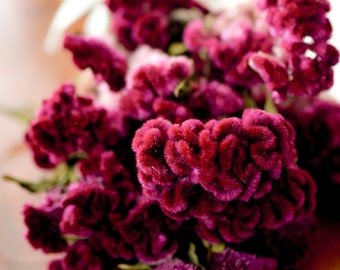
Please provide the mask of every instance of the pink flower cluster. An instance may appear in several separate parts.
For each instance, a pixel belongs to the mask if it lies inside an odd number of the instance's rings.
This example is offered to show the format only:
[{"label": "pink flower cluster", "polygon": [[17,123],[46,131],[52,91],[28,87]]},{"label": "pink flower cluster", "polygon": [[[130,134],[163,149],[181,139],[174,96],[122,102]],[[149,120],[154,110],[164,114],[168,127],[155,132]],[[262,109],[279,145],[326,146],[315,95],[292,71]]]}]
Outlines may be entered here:
[{"label": "pink flower cluster", "polygon": [[[338,52],[328,41],[331,34],[330,24],[326,16],[330,8],[327,0],[262,0],[214,14],[194,1],[173,0],[165,2],[152,0],[136,1],[109,0],[105,2],[113,17],[112,30],[106,39],[69,35],[64,38],[64,46],[72,55],[75,64],[80,70],[91,69],[94,78],[91,96],[78,95],[75,84],[63,83],[43,104],[29,124],[25,140],[38,167],[55,173],[55,179],[34,184],[46,193],[44,202],[37,206],[25,205],[23,213],[27,231],[27,239],[33,247],[47,253],[63,252],[64,256],[50,262],[49,270],[96,269],[142,269],[146,267],[157,270],[243,269],[256,270],[295,269],[302,267],[313,248],[317,233],[317,219],[330,212],[339,218],[330,206],[339,197],[340,187],[340,105],[321,99],[319,93],[330,88],[333,80],[333,67],[338,61]],[[181,11],[189,15],[179,20]],[[219,253],[214,250],[222,247]]]}]

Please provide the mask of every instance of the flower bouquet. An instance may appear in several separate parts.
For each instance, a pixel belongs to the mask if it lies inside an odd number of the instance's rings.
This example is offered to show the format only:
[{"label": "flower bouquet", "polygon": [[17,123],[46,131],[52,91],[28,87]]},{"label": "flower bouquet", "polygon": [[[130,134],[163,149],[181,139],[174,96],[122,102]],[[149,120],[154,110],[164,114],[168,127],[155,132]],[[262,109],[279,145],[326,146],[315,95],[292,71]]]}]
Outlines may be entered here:
[{"label": "flower bouquet", "polygon": [[308,259],[318,235],[318,219],[323,216],[339,217],[339,211],[332,206],[339,201],[340,187],[340,105],[322,96],[333,84],[333,68],[339,58],[339,52],[329,42],[332,30],[327,14],[331,8],[327,0],[259,0],[220,11],[213,11],[203,4],[192,0],[153,1],[107,0],[104,5],[111,17],[110,31],[99,37],[66,33],[63,42],[64,48],[70,52],[77,67],[91,77],[87,93],[80,94],[80,82],[65,82],[58,87],[50,98],[45,100],[30,123],[25,136],[25,141],[37,166],[47,171],[49,177],[39,182],[30,182],[7,176],[7,180],[13,181],[32,192],[43,192],[45,197],[39,206],[25,205],[23,211],[24,221],[27,227],[27,239],[33,248],[49,253],[61,253],[60,257],[50,262],[49,269],[154,269],[158,270],[239,269],[255,270],[300,269]]}]

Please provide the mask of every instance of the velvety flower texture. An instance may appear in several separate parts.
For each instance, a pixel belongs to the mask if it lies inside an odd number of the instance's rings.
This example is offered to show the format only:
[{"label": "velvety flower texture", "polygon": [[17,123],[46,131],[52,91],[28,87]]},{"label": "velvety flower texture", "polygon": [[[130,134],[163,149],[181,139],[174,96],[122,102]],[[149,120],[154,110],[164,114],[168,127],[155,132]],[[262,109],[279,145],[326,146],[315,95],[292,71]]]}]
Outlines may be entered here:
[{"label": "velvety flower texture", "polygon": [[66,35],[64,39],[64,47],[72,52],[74,62],[78,68],[83,69],[90,68],[98,80],[107,82],[111,90],[118,91],[124,87],[125,83],[125,75],[127,68],[127,61],[124,55],[97,39],[86,38],[79,36]]},{"label": "velvety flower texture", "polygon": [[247,270],[277,270],[277,264],[276,260],[272,258],[268,258],[258,257],[255,255],[242,252],[236,251],[228,247],[223,253],[212,253],[211,262],[210,260],[209,269],[212,270],[240,270],[238,269]]},{"label": "velvety flower texture", "polygon": [[63,207],[47,207],[43,206],[38,208],[28,205],[25,205],[23,212],[24,217],[24,221],[28,229],[26,237],[32,246],[37,249],[42,249],[46,253],[51,253],[60,252],[65,250],[67,246],[67,242],[61,237],[62,235],[59,227],[59,223],[61,219],[63,211]]},{"label": "velvety flower texture", "polygon": [[119,202],[119,195],[117,192],[105,189],[98,184],[86,183],[80,183],[78,186],[71,189],[63,200],[63,205],[65,208],[62,220],[60,225],[63,232],[83,236],[88,236],[95,227],[102,222],[108,212],[115,210]]},{"label": "velvety flower texture", "polygon": [[181,102],[176,100],[175,95],[175,90],[177,86],[181,81],[189,78],[194,73],[192,61],[185,56],[171,57],[165,56],[167,57],[162,57],[155,63],[150,63],[142,64],[130,72],[126,91],[120,103],[122,111],[129,117],[139,120],[146,120],[158,116],[162,116],[171,120],[180,122],[191,117],[191,113]]},{"label": "velvety flower texture", "polygon": [[170,31],[169,31],[171,22],[169,14],[175,9],[197,7],[205,11],[205,9],[193,0],[180,0],[163,2],[150,0],[137,1],[133,0],[126,1],[116,0],[107,0],[106,3],[113,13],[113,31],[116,35],[120,43],[128,50],[134,50],[139,44],[146,44],[156,48],[164,49],[166,48],[171,37]]},{"label": "velvety flower texture", "polygon": [[49,265],[49,270],[84,270],[88,269],[95,270],[118,270],[119,268],[115,266],[115,262],[109,257],[91,248],[86,241],[77,241],[76,243],[68,247],[67,252],[64,258],[57,260],[52,261]]},{"label": "velvety flower texture", "polygon": [[[184,30],[183,40],[190,52],[196,55],[206,50],[208,56],[202,61],[211,62],[213,68],[223,73],[222,77],[228,84],[251,87],[264,83],[267,89],[274,93],[274,98],[278,101],[290,94],[302,96],[312,96],[330,88],[333,83],[333,66],[339,61],[339,54],[335,47],[328,43],[332,29],[326,15],[330,8],[328,1],[308,0],[291,1],[279,0],[271,1],[261,0],[255,5],[239,6],[236,10],[223,12],[217,16],[211,27],[206,27],[203,20],[192,20]],[[214,77],[213,71],[210,75]]]},{"label": "velvety flower texture", "polygon": [[156,262],[164,259],[174,254],[178,246],[176,239],[177,232],[181,223],[171,219],[164,215],[157,203],[151,201],[149,202],[145,202],[134,208],[126,219],[119,224],[120,231],[128,243],[134,246],[133,247],[137,258],[144,262]]},{"label": "velvety flower texture", "polygon": [[195,265],[183,262],[183,261],[177,259],[173,259],[173,260],[166,261],[166,262],[156,266],[154,269],[155,270],[194,270],[200,270],[201,268]]},{"label": "velvety flower texture", "polygon": [[[271,190],[271,179],[279,179],[282,169],[290,167],[294,162],[296,155],[294,144],[294,131],[288,122],[279,114],[270,114],[261,110],[249,109],[244,111],[242,119],[234,117],[220,120],[212,120],[205,124],[198,120],[191,119],[180,124],[173,124],[163,119],[157,119],[148,121],[137,131],[132,143],[132,147],[136,155],[139,178],[145,194],[153,199],[158,200],[163,211],[178,217],[202,216],[206,215],[207,205],[211,205],[210,211],[218,211],[223,203],[235,200],[248,201],[252,198],[259,198]],[[201,210],[197,209],[195,204],[205,204],[205,206],[200,206]],[[265,175],[270,175],[269,182]],[[201,198],[197,200],[198,193]]]},{"label": "velvety flower texture", "polygon": [[229,203],[223,211],[197,220],[196,231],[200,237],[212,243],[225,242],[241,242],[254,235],[263,228],[275,230],[299,218],[310,214],[315,210],[316,204],[316,186],[314,181],[307,172],[296,167],[282,173],[281,179],[272,182],[272,191],[258,199],[253,199],[248,202],[237,201]]},{"label": "velvety flower texture", "polygon": [[318,186],[318,213],[324,215],[340,217],[340,212],[332,206],[339,203],[338,195],[340,188],[340,105],[334,102],[315,98],[313,99],[304,99],[296,100],[287,106],[281,106],[280,111],[294,127],[297,133],[296,146],[299,158],[298,161],[299,166],[309,171],[316,181]]},{"label": "velvety flower texture", "polygon": [[38,166],[45,168],[51,168],[68,159],[71,154],[80,151],[91,152],[96,146],[105,147],[115,145],[124,133],[124,128],[121,124],[121,121],[114,121],[119,118],[114,113],[110,113],[102,108],[94,106],[92,99],[75,95],[75,87],[71,84],[63,84],[56,90],[51,98],[44,101],[42,107],[33,121],[31,121],[30,126],[26,134],[26,142],[33,152],[35,160]]},{"label": "velvety flower texture", "polygon": [[255,254],[259,256],[275,258],[277,260],[279,268],[284,270],[293,269],[303,269],[306,262],[313,251],[315,251],[315,245],[320,236],[319,231],[319,226],[317,218],[313,215],[306,215],[297,218],[276,230],[269,230],[265,229],[260,231],[252,237],[241,243],[233,244],[233,248],[240,251]]}]

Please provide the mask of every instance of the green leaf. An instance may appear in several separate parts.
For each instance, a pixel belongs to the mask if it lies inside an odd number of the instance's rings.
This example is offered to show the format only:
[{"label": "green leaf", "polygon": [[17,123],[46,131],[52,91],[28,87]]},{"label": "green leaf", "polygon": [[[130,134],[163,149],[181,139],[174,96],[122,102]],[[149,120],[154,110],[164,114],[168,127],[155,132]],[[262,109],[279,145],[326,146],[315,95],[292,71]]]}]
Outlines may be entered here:
[{"label": "green leaf", "polygon": [[3,176],[3,179],[8,181],[17,183],[19,185],[30,192],[33,193],[43,192],[47,190],[55,185],[56,184],[50,181],[51,180],[44,179],[37,183],[25,180],[19,179],[8,175],[4,175],[6,176]]},{"label": "green leaf", "polygon": [[179,82],[174,91],[174,95],[176,98],[180,98],[190,93],[192,89],[189,83],[189,79],[184,79]]},{"label": "green leaf", "polygon": [[266,94],[266,100],[264,105],[264,109],[266,112],[273,113],[278,113],[277,107],[276,106],[274,102],[272,97],[272,93],[268,90],[266,89],[264,90]]},{"label": "green leaf", "polygon": [[28,124],[33,118],[34,113],[33,109],[28,108],[20,109],[13,109],[7,108],[0,106],[0,112],[6,115],[14,118],[24,123],[24,124]]},{"label": "green leaf", "polygon": [[187,50],[183,42],[174,42],[172,43],[171,43],[168,49],[168,54],[174,56],[179,55],[183,55]]},{"label": "green leaf", "polygon": [[69,183],[73,182],[78,181],[78,177],[75,171],[74,166],[70,166],[65,163],[58,165],[55,171],[55,175],[50,178],[43,178],[38,182],[21,179],[11,176],[7,175],[3,176],[4,180],[16,183],[23,188],[32,193],[36,193],[45,192],[54,188],[58,186],[62,188],[66,187]]},{"label": "green leaf", "polygon": [[88,238],[86,237],[82,237],[74,235],[68,234],[64,234],[60,236],[62,237],[61,238],[67,241],[67,243],[71,245],[80,240],[84,240]]},{"label": "green leaf", "polygon": [[245,88],[242,92],[242,95],[244,103],[244,108],[258,108],[258,107],[255,101],[249,94],[248,90],[246,89]]}]

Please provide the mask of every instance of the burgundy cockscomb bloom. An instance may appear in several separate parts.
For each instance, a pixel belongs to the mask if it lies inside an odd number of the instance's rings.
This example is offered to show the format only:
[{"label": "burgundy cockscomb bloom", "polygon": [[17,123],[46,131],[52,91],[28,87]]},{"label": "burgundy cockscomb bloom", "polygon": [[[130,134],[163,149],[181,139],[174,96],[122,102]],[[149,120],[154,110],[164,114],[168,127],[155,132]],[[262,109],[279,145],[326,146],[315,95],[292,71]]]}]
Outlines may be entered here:
[{"label": "burgundy cockscomb bloom", "polygon": [[296,142],[296,146],[299,158],[298,161],[299,166],[309,171],[316,181],[318,186],[318,214],[336,217],[340,217],[340,212],[332,206],[339,203],[338,195],[340,188],[340,128],[339,124],[340,120],[340,108],[339,104],[330,101],[318,99],[299,99],[285,107],[283,106],[279,107],[280,111],[294,127],[297,135]]},{"label": "burgundy cockscomb bloom", "polygon": [[[187,108],[186,109],[180,101],[176,102],[175,99],[175,90],[179,83],[193,74],[193,68],[192,61],[183,55],[178,57],[166,57],[165,59],[161,59],[156,63],[142,64],[132,71],[127,82],[127,90],[121,101],[121,107],[123,112],[129,117],[140,120],[146,120],[159,115],[166,116],[165,113],[168,113],[170,118],[174,120],[179,119],[181,120],[188,119],[191,115]],[[166,109],[169,105],[170,108]],[[174,111],[169,109],[175,109]]]},{"label": "burgundy cockscomb bloom", "polygon": [[[183,40],[189,51],[195,55],[199,55],[204,51],[207,53],[206,58],[202,60],[211,64],[211,68],[219,71],[226,83],[233,85],[249,87],[258,84],[261,80],[257,73],[252,70],[248,65],[248,61],[251,54],[258,51],[266,52],[270,52],[273,45],[272,41],[268,36],[266,27],[257,27],[255,11],[244,7],[239,7],[237,11],[231,13],[237,12],[238,16],[232,16],[230,11],[222,13],[218,15],[210,28],[206,27],[202,20],[193,20],[186,26],[183,36]],[[210,69],[208,76],[215,78],[215,74]],[[204,74],[207,71],[200,71]]]},{"label": "burgundy cockscomb bloom", "polygon": [[82,269],[101,270],[115,270],[120,269],[116,265],[115,261],[108,256],[102,253],[96,251],[85,241],[80,240],[68,247],[65,257],[59,260],[52,261],[49,266],[49,270],[78,270]]},{"label": "burgundy cockscomb bloom", "polygon": [[120,117],[114,113],[109,113],[103,108],[94,106],[92,99],[75,95],[75,89],[73,85],[69,84],[64,84],[56,91],[50,99],[44,101],[43,105],[36,117],[30,124],[29,129],[26,134],[26,141],[33,153],[38,166],[45,168],[51,168],[68,159],[70,155],[78,151],[91,151],[96,146],[107,147],[117,143],[125,131],[121,121],[114,121]]},{"label": "burgundy cockscomb bloom", "polygon": [[219,82],[215,80],[208,82],[202,79],[197,86],[197,89],[194,88],[190,94],[190,97],[188,102],[188,106],[194,113],[195,117],[199,116],[200,119],[204,118],[208,118],[208,119],[221,117],[221,116],[233,114],[237,112],[241,112],[244,107],[244,103],[241,95],[232,88],[226,84]]},{"label": "burgundy cockscomb bloom", "polygon": [[144,262],[154,262],[162,260],[174,254],[178,246],[176,239],[177,230],[179,229],[180,223],[169,218],[162,212],[157,203],[149,201],[136,206],[125,220],[120,223],[120,231],[127,242],[133,245],[137,258]]},{"label": "burgundy cockscomb bloom", "polygon": [[151,120],[147,122],[137,131],[132,144],[132,148],[136,154],[137,165],[139,172],[139,179],[146,194],[159,202],[163,210],[181,215],[190,208],[194,208],[197,201],[193,199],[196,191],[201,192],[202,187],[208,197],[207,201],[217,201],[226,202],[238,199],[246,201],[253,197],[258,198],[271,190],[266,178],[262,182],[260,176],[264,173],[269,174],[272,179],[279,179],[282,169],[292,166],[295,159],[294,136],[294,130],[282,116],[277,114],[270,114],[260,110],[249,110],[244,111],[242,119],[234,118],[226,118],[220,121],[214,120],[204,124],[198,120],[191,119],[179,124],[172,125],[169,121],[161,119]]},{"label": "burgundy cockscomb bloom", "polygon": [[119,202],[119,195],[116,191],[104,189],[99,182],[98,184],[94,183],[79,182],[76,187],[72,187],[63,200],[63,205],[65,208],[63,216],[60,225],[61,229],[64,233],[68,233],[83,236],[88,236],[94,228],[100,224],[107,215],[116,208]]},{"label": "burgundy cockscomb bloom", "polygon": [[313,215],[307,215],[295,219],[277,230],[261,230],[255,235],[244,242],[232,245],[234,249],[244,252],[256,254],[259,256],[276,258],[280,269],[288,270],[289,269],[302,269],[312,253],[317,249],[315,245],[319,237],[318,224],[317,218]]},{"label": "burgundy cockscomb bloom", "polygon": [[[309,1],[273,1],[269,2],[265,1],[259,1],[259,6],[265,11],[266,20],[273,38],[279,38],[279,43],[277,47],[285,59],[287,72],[289,75],[289,81],[286,86],[285,92],[297,95],[315,95],[322,91],[330,88],[333,83],[333,72],[332,67],[339,61],[339,54],[333,46],[327,43],[331,36],[332,29],[329,20],[326,16],[330,8],[329,1],[322,1],[313,0]],[[275,63],[272,61],[262,67],[259,74]],[[283,92],[279,95],[285,95]],[[280,70],[279,74],[283,74]],[[277,75],[281,78],[283,76]]]},{"label": "burgundy cockscomb bloom", "polygon": [[181,0],[162,2],[150,0],[143,0],[141,3],[133,0],[126,1],[114,0],[107,0],[106,3],[113,13],[113,31],[122,45],[129,50],[134,50],[138,45],[145,44],[149,45],[155,48],[165,49],[172,37],[168,26],[170,25],[171,19],[169,15],[174,9],[183,8],[188,9],[194,7],[198,7],[201,11],[206,12],[206,9],[193,0]]},{"label": "burgundy cockscomb bloom", "polygon": [[64,47],[72,52],[74,62],[78,68],[83,69],[90,68],[98,80],[107,82],[111,90],[118,91],[124,87],[125,83],[125,75],[127,68],[127,60],[122,54],[115,50],[110,48],[110,47],[99,40],[93,39],[87,39],[81,36],[77,36],[67,35],[64,40]]},{"label": "burgundy cockscomb bloom", "polygon": [[236,201],[230,202],[222,212],[213,214],[209,217],[205,217],[198,220],[197,226],[195,227],[196,231],[200,237],[212,243],[221,242],[241,242],[251,237],[263,228],[274,230],[278,229],[290,222],[294,220],[310,214],[313,212],[316,206],[316,186],[314,181],[307,172],[296,167],[283,172],[281,178],[277,181],[272,181],[272,190],[261,198],[257,199],[253,199],[248,202]]},{"label": "burgundy cockscomb bloom", "polygon": [[169,39],[167,30],[168,26],[168,20],[167,16],[159,12],[155,11],[151,11],[138,18],[133,26],[131,33],[132,39],[138,44],[147,44],[152,47],[157,48],[164,49],[168,43],[168,39]]},{"label": "burgundy cockscomb bloom", "polygon": [[171,259],[173,260],[166,261],[166,262],[156,266],[154,269],[155,270],[171,270],[200,270],[201,268],[195,265],[183,262],[183,261],[176,259]]},{"label": "burgundy cockscomb bloom", "polygon": [[104,188],[108,190],[112,190],[118,193],[120,200],[116,208],[119,213],[126,215],[136,202],[136,198],[140,195],[140,188],[138,182],[132,180],[132,173],[128,171],[128,169],[124,167],[116,154],[112,151],[106,151],[101,152],[96,156],[92,156],[80,162],[80,170],[85,178],[101,179],[101,182]]},{"label": "burgundy cockscomb bloom", "polygon": [[23,212],[24,217],[24,221],[28,229],[26,237],[32,246],[37,249],[42,249],[46,253],[51,253],[60,252],[65,250],[67,246],[67,242],[62,237],[61,232],[59,228],[59,223],[61,219],[63,212],[63,207],[57,207],[53,208],[45,207],[36,208],[29,205],[25,205]]},{"label": "burgundy cockscomb bloom", "polygon": [[276,270],[278,266],[277,261],[273,258],[269,258],[259,257],[253,254],[238,251],[228,248],[221,253],[212,253],[211,260],[210,259],[209,269],[214,270],[237,270],[241,269],[246,270]]}]

